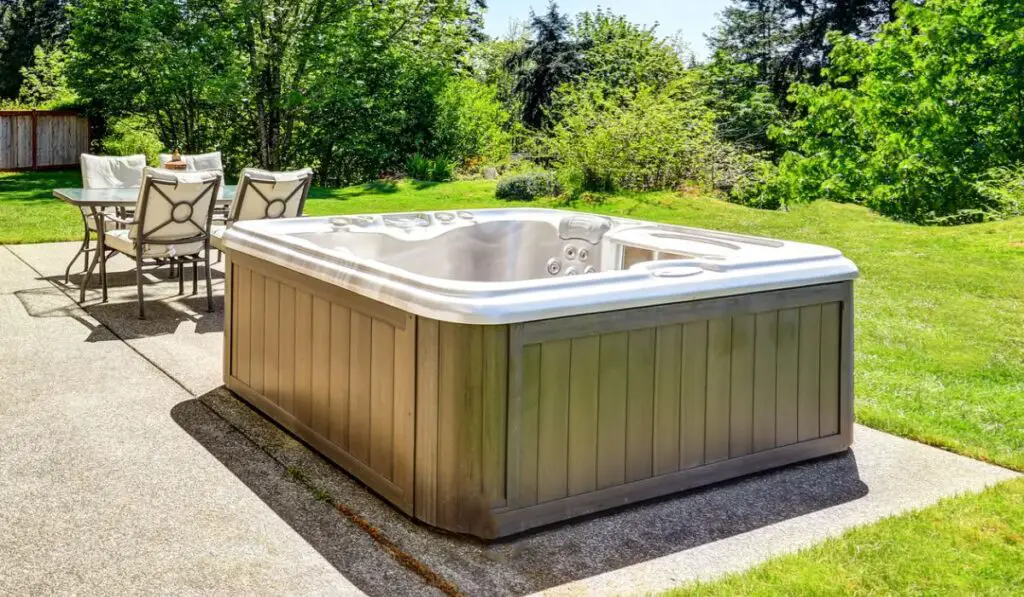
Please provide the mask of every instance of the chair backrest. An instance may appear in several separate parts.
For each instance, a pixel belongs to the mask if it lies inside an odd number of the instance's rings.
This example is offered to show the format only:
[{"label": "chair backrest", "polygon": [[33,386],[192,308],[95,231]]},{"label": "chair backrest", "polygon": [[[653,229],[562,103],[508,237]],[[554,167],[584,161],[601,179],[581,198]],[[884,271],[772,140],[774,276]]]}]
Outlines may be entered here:
[{"label": "chair backrest", "polygon": [[146,156],[141,154],[128,156],[98,156],[87,154],[81,154],[80,160],[83,188],[136,188],[141,186],[143,176],[143,172],[146,167]]},{"label": "chair backrest", "polygon": [[209,238],[215,198],[223,181],[223,175],[217,171],[195,172],[179,172],[162,169],[145,168],[143,181],[136,207],[135,225],[131,228],[129,236],[142,244],[176,244],[193,241],[201,241]]},{"label": "chair backrest", "polygon": [[305,169],[288,172],[271,172],[254,169],[243,170],[228,220],[231,224],[237,221],[296,217],[301,216],[312,181],[313,173],[311,169]]},{"label": "chair backrest", "polygon": [[[223,171],[222,158],[221,152],[211,152],[211,153],[188,155],[181,155],[182,159],[186,164],[186,171],[192,172],[210,170],[218,170]],[[167,162],[171,161],[172,154],[159,154],[159,164],[162,169]]]}]

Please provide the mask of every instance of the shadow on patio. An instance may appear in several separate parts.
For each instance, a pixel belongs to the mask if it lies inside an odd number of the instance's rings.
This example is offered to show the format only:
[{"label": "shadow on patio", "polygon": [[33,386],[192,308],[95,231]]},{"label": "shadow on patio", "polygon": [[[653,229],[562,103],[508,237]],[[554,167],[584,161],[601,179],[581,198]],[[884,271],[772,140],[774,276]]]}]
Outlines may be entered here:
[{"label": "shadow on patio", "polygon": [[[465,594],[523,595],[697,547],[861,498],[869,491],[859,476],[857,461],[852,451],[560,524],[489,544],[436,532],[401,515],[357,481],[335,467],[222,388],[175,407],[171,414],[175,421],[230,470],[348,578],[370,594],[383,594],[365,557],[353,560],[345,545],[358,535],[368,535],[323,501],[344,505],[427,568],[435,571]],[[276,474],[267,475],[267,459],[276,461]],[[371,561],[392,557],[379,548]],[[283,491],[282,487],[303,487],[298,503],[295,491]]]}]

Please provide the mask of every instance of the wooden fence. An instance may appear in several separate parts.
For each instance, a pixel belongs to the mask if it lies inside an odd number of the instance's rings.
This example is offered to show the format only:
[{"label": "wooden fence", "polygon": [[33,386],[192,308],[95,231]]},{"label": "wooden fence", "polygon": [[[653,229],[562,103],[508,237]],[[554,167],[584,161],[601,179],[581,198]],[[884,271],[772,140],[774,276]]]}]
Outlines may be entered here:
[{"label": "wooden fence", "polygon": [[78,166],[80,154],[88,152],[91,140],[89,122],[87,118],[73,111],[0,111],[0,171],[67,168]]}]

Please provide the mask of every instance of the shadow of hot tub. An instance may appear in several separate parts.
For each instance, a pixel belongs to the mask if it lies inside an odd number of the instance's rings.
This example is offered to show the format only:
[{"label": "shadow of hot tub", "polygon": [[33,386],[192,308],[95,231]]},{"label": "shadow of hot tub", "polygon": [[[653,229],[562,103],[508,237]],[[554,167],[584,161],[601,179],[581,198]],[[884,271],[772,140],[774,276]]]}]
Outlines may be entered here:
[{"label": "shadow of hot tub", "polygon": [[577,516],[843,450],[852,442],[852,284],[858,269],[835,249],[558,210],[504,209],[242,222],[226,232],[227,276],[225,375],[227,386],[410,515],[441,528],[491,539]]}]

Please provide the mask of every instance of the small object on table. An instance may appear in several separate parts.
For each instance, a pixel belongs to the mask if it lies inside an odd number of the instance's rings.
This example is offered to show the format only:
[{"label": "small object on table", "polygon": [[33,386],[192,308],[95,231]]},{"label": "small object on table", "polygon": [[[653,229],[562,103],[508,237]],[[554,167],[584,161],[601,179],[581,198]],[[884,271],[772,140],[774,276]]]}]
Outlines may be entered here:
[{"label": "small object on table", "polygon": [[171,170],[183,171],[187,170],[187,163],[183,160],[179,151],[176,149],[172,152],[171,160],[165,163],[164,168]]}]

